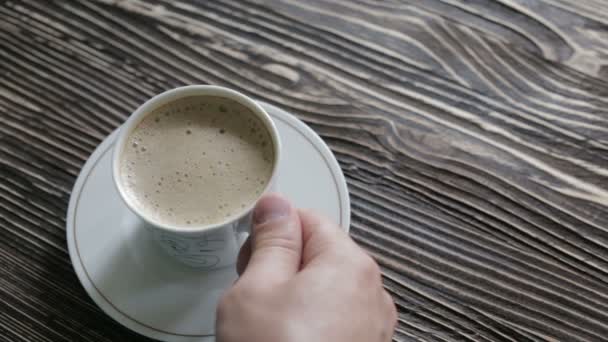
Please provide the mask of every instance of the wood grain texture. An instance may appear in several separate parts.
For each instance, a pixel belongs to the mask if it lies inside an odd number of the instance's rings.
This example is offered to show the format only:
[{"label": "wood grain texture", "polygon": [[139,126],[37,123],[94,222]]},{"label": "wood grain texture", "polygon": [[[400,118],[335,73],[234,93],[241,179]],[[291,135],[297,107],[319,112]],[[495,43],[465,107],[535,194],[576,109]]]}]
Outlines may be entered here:
[{"label": "wood grain texture", "polygon": [[65,218],[70,192],[81,166],[97,144],[146,99],[168,88],[186,84],[205,83],[227,86],[291,111],[322,135],[338,158],[348,180],[353,212],[352,236],[381,263],[386,287],[393,295],[400,311],[395,341],[608,341],[608,10],[608,4],[601,0],[523,0],[331,1],[325,0],[111,1],[0,1],[0,341],[147,341],[106,317],[87,297],[71,268],[65,240]]}]

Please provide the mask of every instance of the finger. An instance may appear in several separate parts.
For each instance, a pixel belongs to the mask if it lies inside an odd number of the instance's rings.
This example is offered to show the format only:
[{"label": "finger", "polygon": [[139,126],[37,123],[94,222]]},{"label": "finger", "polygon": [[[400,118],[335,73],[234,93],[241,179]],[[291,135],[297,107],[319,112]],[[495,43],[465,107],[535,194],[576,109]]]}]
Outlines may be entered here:
[{"label": "finger", "polygon": [[239,276],[242,275],[247,266],[248,263],[251,255],[251,239],[252,238],[248,237],[240,249],[237,260],[237,267],[236,265],[237,272]]},{"label": "finger", "polygon": [[272,194],[264,197],[259,201],[254,210],[251,240],[251,253],[248,264],[241,277],[243,281],[261,281],[268,285],[284,282],[292,278],[298,270],[301,262],[302,234],[299,217],[296,211],[287,199],[277,194]]},{"label": "finger", "polygon": [[310,210],[302,209],[298,211],[302,228],[303,247],[302,252],[302,269],[315,260],[320,258],[325,254],[335,252],[350,253],[353,249],[354,243],[342,229],[335,223],[322,215]]},{"label": "finger", "polygon": [[386,321],[387,325],[386,330],[387,328],[387,338],[385,339],[387,342],[392,340],[392,337],[397,324],[398,316],[396,306],[392,297],[386,290],[383,290],[383,297],[384,305],[387,311],[387,316],[388,316]]}]

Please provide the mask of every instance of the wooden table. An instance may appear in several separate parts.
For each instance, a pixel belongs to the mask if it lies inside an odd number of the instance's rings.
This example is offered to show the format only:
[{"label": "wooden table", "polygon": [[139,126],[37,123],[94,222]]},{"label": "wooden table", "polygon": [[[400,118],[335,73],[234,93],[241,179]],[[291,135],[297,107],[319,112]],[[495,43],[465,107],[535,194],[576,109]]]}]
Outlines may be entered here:
[{"label": "wooden table", "polygon": [[104,315],[87,296],[72,269],[66,247],[65,216],[72,186],[86,158],[140,103],[163,90],[181,85],[206,83],[227,86],[289,110],[314,128],[329,144],[346,174],[352,200],[352,236],[381,263],[386,287],[393,295],[400,313],[395,341],[608,341],[608,3],[602,0],[429,0],[423,1],[323,0],[71,1],[0,0],[0,341],[145,341]]}]

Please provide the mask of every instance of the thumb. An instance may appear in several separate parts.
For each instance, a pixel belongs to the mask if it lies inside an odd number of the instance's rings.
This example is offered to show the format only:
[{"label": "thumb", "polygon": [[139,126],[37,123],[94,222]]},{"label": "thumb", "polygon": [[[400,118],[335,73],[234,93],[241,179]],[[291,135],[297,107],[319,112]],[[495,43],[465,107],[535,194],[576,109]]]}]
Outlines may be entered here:
[{"label": "thumb", "polygon": [[301,263],[302,233],[298,213],[287,199],[277,194],[265,195],[254,208],[252,234],[250,238],[250,256],[240,281],[264,282],[265,285],[282,283],[292,278],[297,272]]}]

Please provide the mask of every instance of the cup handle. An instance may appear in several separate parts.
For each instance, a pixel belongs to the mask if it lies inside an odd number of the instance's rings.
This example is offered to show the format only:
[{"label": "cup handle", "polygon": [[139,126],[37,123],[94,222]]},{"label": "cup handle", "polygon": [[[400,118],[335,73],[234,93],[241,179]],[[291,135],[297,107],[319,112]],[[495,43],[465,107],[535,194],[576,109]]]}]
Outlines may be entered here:
[{"label": "cup handle", "polygon": [[252,213],[249,213],[239,220],[239,221],[235,229],[236,239],[239,249],[244,243],[249,236],[251,231],[252,225]]}]

